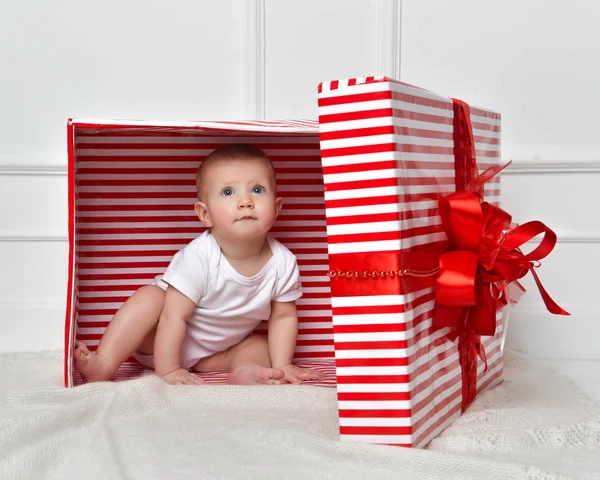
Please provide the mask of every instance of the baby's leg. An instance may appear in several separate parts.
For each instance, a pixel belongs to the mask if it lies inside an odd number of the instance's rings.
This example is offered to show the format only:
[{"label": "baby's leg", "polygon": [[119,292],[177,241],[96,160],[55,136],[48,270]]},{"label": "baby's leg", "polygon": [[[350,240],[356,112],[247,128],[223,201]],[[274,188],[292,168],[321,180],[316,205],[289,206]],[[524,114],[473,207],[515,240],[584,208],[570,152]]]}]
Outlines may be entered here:
[{"label": "baby's leg", "polygon": [[284,376],[284,371],[272,368],[269,357],[267,339],[260,335],[250,335],[239,343],[224,351],[203,359],[193,366],[193,371],[204,372],[224,370],[231,370],[227,383],[234,384],[279,384]]},{"label": "baby's leg", "polygon": [[77,342],[74,356],[75,366],[86,382],[104,381],[110,378],[127,358],[139,348],[144,353],[152,353],[154,337],[159,317],[163,307],[165,294],[162,289],[154,285],[147,285],[136,291],[117,312],[109,324],[94,356],[82,342]]}]

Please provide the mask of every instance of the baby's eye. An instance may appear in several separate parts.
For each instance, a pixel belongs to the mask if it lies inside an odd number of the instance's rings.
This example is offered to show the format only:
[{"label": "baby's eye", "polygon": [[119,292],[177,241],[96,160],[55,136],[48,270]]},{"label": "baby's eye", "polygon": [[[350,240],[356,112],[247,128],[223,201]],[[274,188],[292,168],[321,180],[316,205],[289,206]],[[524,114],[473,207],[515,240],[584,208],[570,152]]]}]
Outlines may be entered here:
[{"label": "baby's eye", "polygon": [[234,190],[233,189],[228,187],[222,190],[221,195],[226,196],[230,196],[234,194]]},{"label": "baby's eye", "polygon": [[256,186],[252,188],[252,193],[257,194],[265,193],[264,192],[264,188],[261,186]]}]

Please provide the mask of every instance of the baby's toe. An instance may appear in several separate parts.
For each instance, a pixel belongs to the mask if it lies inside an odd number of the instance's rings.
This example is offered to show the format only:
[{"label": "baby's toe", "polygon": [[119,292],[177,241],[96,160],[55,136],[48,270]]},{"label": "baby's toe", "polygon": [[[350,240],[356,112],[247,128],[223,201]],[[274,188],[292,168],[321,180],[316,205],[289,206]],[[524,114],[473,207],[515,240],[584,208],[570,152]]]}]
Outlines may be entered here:
[{"label": "baby's toe", "polygon": [[267,381],[264,383],[267,385],[278,385],[282,384],[282,381],[280,380],[271,379]]},{"label": "baby's toe", "polygon": [[76,348],[75,351],[86,356],[90,353],[88,347],[82,342],[78,341],[76,344]]},{"label": "baby's toe", "polygon": [[285,376],[285,374],[283,370],[279,369],[275,369],[271,368],[273,369],[269,369],[269,378],[275,380],[282,380]]}]

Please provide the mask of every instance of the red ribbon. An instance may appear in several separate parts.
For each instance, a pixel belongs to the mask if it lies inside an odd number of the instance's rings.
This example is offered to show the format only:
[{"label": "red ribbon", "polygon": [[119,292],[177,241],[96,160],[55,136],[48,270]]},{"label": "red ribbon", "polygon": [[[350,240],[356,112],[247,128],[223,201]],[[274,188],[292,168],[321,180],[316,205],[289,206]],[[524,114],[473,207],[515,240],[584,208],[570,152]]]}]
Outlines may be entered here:
[{"label": "red ribbon", "polygon": [[[437,279],[436,301],[438,306],[434,322],[434,328],[448,327],[457,328],[461,317],[469,310],[469,328],[481,335],[494,335],[496,324],[496,312],[512,300],[507,296],[507,286],[525,276],[528,272],[532,273],[547,309],[553,314],[568,315],[566,311],[556,304],[543,287],[534,269],[539,266],[538,262],[551,252],[556,242],[556,234],[541,222],[533,221],[511,229],[511,216],[503,210],[486,202],[482,202],[470,191],[461,191],[440,200],[440,214],[449,239],[451,251],[441,255],[439,260],[440,272]],[[544,235],[538,247],[528,254],[522,252],[519,247],[540,234]]]},{"label": "red ribbon", "polygon": [[[516,303],[515,295],[509,292],[509,287],[513,282],[524,291],[517,281],[529,272],[533,275],[547,309],[553,314],[570,315],[556,303],[545,290],[534,269],[539,266],[539,261],[551,252],[556,242],[556,234],[541,222],[534,221],[515,227],[509,214],[503,210],[482,200],[483,184],[493,177],[508,165],[492,167],[476,177],[475,153],[468,104],[454,99],[455,159],[457,192],[441,199],[439,203],[439,210],[449,242],[451,251],[440,255],[436,294],[436,312],[431,327],[435,329],[448,327],[452,329],[451,338],[458,338],[460,360],[463,372],[463,393],[462,406],[463,412],[476,396],[477,368],[477,355],[483,360],[487,370],[487,363],[480,335],[494,335],[496,328],[496,312],[509,303]],[[520,249],[523,244],[540,234],[544,235],[538,247],[528,254],[524,254]]]}]

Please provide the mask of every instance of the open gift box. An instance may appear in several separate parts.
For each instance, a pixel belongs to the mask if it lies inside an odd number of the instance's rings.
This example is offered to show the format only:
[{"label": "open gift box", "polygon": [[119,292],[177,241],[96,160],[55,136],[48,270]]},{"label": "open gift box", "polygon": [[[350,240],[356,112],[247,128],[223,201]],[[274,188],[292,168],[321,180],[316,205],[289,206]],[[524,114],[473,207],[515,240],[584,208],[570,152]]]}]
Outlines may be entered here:
[{"label": "open gift box", "polygon": [[[253,143],[271,156],[284,206],[271,234],[297,255],[304,295],[298,300],[299,332],[294,362],[324,370],[329,376],[322,386],[337,386],[341,438],[348,441],[422,447],[456,419],[475,394],[502,381],[502,343],[504,331],[501,311],[493,312],[494,331],[477,345],[486,356],[470,355],[467,377],[459,346],[460,340],[449,327],[432,328],[436,303],[436,266],[439,255],[449,245],[437,202],[458,189],[468,167],[459,165],[455,153],[464,150],[464,136],[471,127],[474,152],[479,170],[500,164],[500,115],[379,76],[322,83],[319,87],[319,121],[170,122],[69,120],[68,125],[69,178],[69,272],[65,340],[65,386],[82,382],[72,363],[74,340],[81,340],[94,350],[113,314],[134,291],[164,271],[173,255],[204,230],[194,213],[196,168],[205,156],[221,144],[236,142]],[[479,189],[491,206],[500,203],[500,179],[496,176]],[[132,378],[145,370],[131,358],[114,378]],[[208,382],[224,382],[225,372],[203,375]]]}]

